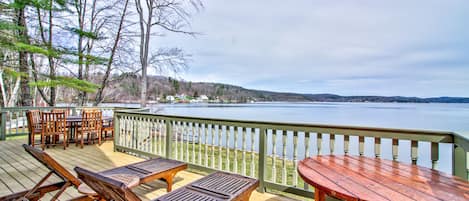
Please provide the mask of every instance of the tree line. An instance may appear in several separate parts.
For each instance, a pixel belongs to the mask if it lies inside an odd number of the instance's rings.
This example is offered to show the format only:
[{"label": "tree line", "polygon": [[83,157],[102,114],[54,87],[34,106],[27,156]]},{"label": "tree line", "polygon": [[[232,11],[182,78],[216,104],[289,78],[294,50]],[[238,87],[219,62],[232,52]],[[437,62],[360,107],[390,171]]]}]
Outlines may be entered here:
[{"label": "tree line", "polygon": [[[56,105],[58,93],[70,93],[70,96],[76,96],[73,102],[78,105],[92,104],[98,105],[106,98],[109,84],[131,75],[140,76],[141,105],[145,108],[147,100],[148,71],[161,72],[167,71],[178,72],[186,68],[189,55],[178,47],[161,47],[151,39],[169,34],[182,34],[195,37],[196,32],[190,30],[189,18],[203,7],[201,0],[116,0],[112,1],[84,0],[0,0],[0,87],[1,103],[2,107],[39,105],[39,101],[51,106]],[[117,73],[121,76],[111,76]]]}]

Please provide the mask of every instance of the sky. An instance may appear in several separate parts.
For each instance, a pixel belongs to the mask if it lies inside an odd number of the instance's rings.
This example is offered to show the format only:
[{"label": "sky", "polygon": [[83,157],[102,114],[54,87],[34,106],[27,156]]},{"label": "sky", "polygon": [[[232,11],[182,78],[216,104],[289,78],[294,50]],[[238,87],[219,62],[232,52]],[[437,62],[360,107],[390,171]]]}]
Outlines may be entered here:
[{"label": "sky", "polygon": [[416,96],[421,97],[451,96],[469,97],[469,0],[390,0],[386,1],[366,0],[301,0],[289,1],[267,0],[238,0],[234,1],[204,0],[204,8],[192,16],[190,30],[201,33],[196,37],[167,33],[166,36],[152,39],[153,47],[179,47],[192,55],[188,70],[177,75],[181,79],[196,82],[216,82],[237,85],[245,88],[283,92],[312,93],[330,93],[342,95]]}]

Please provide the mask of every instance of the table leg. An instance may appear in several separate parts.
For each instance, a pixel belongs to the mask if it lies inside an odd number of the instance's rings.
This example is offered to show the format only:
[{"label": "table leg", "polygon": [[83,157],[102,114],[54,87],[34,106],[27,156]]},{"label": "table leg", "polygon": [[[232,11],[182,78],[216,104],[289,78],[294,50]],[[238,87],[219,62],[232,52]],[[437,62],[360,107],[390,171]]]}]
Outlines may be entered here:
[{"label": "table leg", "polygon": [[314,200],[317,201],[323,201],[327,200],[325,198],[326,194],[322,191],[317,188],[315,188],[315,194],[314,192],[315,197]]}]

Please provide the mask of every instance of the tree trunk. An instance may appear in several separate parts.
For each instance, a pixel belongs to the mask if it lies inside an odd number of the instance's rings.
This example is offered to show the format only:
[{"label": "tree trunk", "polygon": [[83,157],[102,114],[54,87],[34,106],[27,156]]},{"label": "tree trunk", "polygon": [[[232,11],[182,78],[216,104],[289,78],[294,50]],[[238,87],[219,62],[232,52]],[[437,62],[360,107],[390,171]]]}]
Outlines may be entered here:
[{"label": "tree trunk", "polygon": [[106,71],[100,86],[96,95],[95,101],[94,105],[96,106],[102,102],[104,98],[103,93],[104,90],[106,86],[110,75],[111,69],[115,54],[117,50],[118,46],[121,36],[121,32],[123,28],[124,21],[126,14],[127,9],[129,0],[126,0],[120,20],[119,25],[116,36],[111,52],[106,68]]},{"label": "tree trunk", "polygon": [[[53,32],[52,33],[53,27],[53,14],[52,10],[54,9],[49,9],[49,33],[48,48],[51,52],[53,50],[52,46]],[[55,80],[56,74],[55,64],[54,59],[52,56],[49,56],[48,59],[49,61],[50,75],[49,75],[51,80]],[[56,102],[56,88],[55,86],[51,86],[50,89],[50,101],[49,106],[55,106]],[[52,8],[53,4],[53,1],[51,0],[49,6]]]},{"label": "tree trunk", "polygon": [[137,11],[139,15],[140,21],[140,59],[142,71],[141,90],[141,107],[146,107],[147,101],[147,74],[148,62],[149,46],[149,42],[151,31],[152,22],[153,6],[153,1],[147,1],[147,7],[148,11],[146,21],[144,18],[144,12],[141,6],[140,0],[136,0]]},{"label": "tree trunk", "polygon": [[[26,78],[22,79],[21,78],[20,84],[21,92],[20,97],[21,105],[24,106],[32,106],[33,101],[32,100],[29,83],[29,76],[28,59],[28,55],[26,51],[19,51],[19,68],[20,72],[27,76]],[[19,29],[18,34],[21,39],[21,40],[25,40],[28,38],[27,33],[26,27],[25,12],[24,8],[21,8],[16,10],[17,18],[17,24],[18,26],[23,28],[24,29]]]}]

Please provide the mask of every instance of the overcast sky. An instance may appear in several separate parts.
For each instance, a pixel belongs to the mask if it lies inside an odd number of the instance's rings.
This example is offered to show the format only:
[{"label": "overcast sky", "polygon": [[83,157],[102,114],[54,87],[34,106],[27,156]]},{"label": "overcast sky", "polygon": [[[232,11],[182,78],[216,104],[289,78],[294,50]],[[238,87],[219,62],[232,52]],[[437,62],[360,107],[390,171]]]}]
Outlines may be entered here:
[{"label": "overcast sky", "polygon": [[199,82],[217,82],[238,85],[246,88],[286,92],[313,93],[332,93],[342,95],[377,95],[392,96],[396,95],[425,97],[442,96],[460,96],[469,97],[469,0],[390,0],[386,1],[368,0],[301,0],[289,1],[267,0],[238,0],[234,1],[204,0],[205,9],[193,15],[191,30],[203,33],[196,38],[172,34],[165,37],[152,39],[155,46],[180,47],[193,56],[187,71],[178,76],[183,79]]}]

